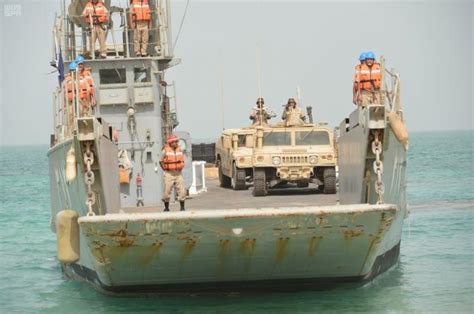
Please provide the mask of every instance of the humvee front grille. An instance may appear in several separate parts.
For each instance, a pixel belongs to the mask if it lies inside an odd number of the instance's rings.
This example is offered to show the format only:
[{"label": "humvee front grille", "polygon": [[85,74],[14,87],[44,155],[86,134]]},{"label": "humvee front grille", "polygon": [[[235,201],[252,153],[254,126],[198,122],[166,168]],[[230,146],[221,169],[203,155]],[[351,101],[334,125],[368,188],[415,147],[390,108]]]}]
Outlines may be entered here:
[{"label": "humvee front grille", "polygon": [[295,164],[304,163],[308,163],[308,157],[306,156],[285,156],[283,157],[282,158],[282,163],[287,164]]}]

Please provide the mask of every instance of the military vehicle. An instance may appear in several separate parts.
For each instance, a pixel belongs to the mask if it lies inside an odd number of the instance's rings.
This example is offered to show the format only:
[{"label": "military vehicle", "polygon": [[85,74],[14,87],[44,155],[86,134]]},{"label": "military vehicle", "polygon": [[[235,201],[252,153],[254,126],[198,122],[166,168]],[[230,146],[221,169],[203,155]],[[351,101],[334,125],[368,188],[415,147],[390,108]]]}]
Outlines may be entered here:
[{"label": "military vehicle", "polygon": [[316,183],[319,189],[326,194],[336,194],[336,174],[335,169],[337,162],[333,139],[333,131],[324,124],[302,124],[298,126],[287,127],[283,126],[258,127],[256,134],[256,144],[253,157],[253,181],[254,185],[253,196],[262,196],[266,195],[269,187],[280,186],[284,183],[296,183],[298,187],[308,187],[310,183]]},{"label": "military vehicle", "polygon": [[216,144],[216,159],[219,175],[219,182],[221,187],[231,187],[235,190],[242,190],[246,188],[246,182],[248,177],[252,177],[253,173],[252,166],[253,151],[255,144],[255,128],[244,128],[240,129],[228,129],[223,132]]}]

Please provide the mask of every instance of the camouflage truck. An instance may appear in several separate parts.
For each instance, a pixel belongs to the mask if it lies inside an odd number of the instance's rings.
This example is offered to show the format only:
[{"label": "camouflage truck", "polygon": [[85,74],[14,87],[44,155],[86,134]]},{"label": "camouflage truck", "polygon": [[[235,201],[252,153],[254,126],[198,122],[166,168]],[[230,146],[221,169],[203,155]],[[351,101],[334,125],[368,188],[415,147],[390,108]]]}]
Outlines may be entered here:
[{"label": "camouflage truck", "polygon": [[253,157],[253,196],[266,196],[269,187],[274,187],[283,183],[296,183],[298,187],[308,187],[310,183],[317,183],[318,189],[327,194],[336,194],[336,174],[335,170],[337,162],[333,139],[333,131],[324,124],[302,124],[298,126],[286,127],[282,126],[258,127],[255,134],[256,142]]},{"label": "camouflage truck", "polygon": [[218,169],[220,186],[223,187],[231,187],[235,190],[242,190],[246,188],[247,177],[251,177],[253,174],[253,166],[252,162],[253,156],[253,151],[255,143],[255,128],[243,128],[239,129],[230,129],[224,130],[221,136],[216,143],[216,161]]}]

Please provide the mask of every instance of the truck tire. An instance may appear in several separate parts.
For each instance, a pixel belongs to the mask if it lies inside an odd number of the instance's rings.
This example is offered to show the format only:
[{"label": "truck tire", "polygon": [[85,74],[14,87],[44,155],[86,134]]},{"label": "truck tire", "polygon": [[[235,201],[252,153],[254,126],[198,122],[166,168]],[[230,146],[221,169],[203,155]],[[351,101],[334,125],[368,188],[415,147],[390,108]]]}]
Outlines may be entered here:
[{"label": "truck tire", "polygon": [[323,173],[324,185],[324,186],[323,190],[324,194],[335,194],[336,192],[336,178],[335,169],[333,168],[326,168]]},{"label": "truck tire", "polygon": [[233,174],[232,181],[232,186],[234,190],[244,190],[246,187],[246,174],[245,169],[241,169],[237,167],[235,163],[233,165],[233,169],[232,176]]},{"label": "truck tire", "polygon": [[265,173],[265,169],[261,168],[254,168],[253,173],[253,182],[254,186],[253,189],[253,196],[265,196],[267,193],[266,177]]},{"label": "truck tire", "polygon": [[231,186],[231,178],[230,178],[223,174],[222,169],[222,165],[220,160],[218,160],[218,172],[219,182],[221,187],[227,188]]}]

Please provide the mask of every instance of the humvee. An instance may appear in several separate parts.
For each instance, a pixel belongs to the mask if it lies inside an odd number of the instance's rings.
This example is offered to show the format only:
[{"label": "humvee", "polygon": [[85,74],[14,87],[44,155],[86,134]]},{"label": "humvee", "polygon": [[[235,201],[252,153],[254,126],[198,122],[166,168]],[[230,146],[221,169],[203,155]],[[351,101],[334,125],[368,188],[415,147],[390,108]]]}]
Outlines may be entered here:
[{"label": "humvee", "polygon": [[327,194],[336,194],[336,174],[335,170],[337,162],[333,139],[333,131],[324,124],[302,124],[297,126],[287,127],[283,126],[257,127],[255,137],[255,147],[253,151],[253,196],[262,196],[266,195],[269,187],[274,187],[283,183],[296,183],[298,187],[308,187],[310,183],[317,183],[318,189]]},{"label": "humvee", "polygon": [[225,129],[216,144],[216,161],[218,169],[220,186],[223,187],[231,187],[235,190],[242,190],[246,188],[246,184],[247,178],[252,177],[253,173],[253,168],[252,159],[255,142],[255,128],[243,128],[239,129]]}]

